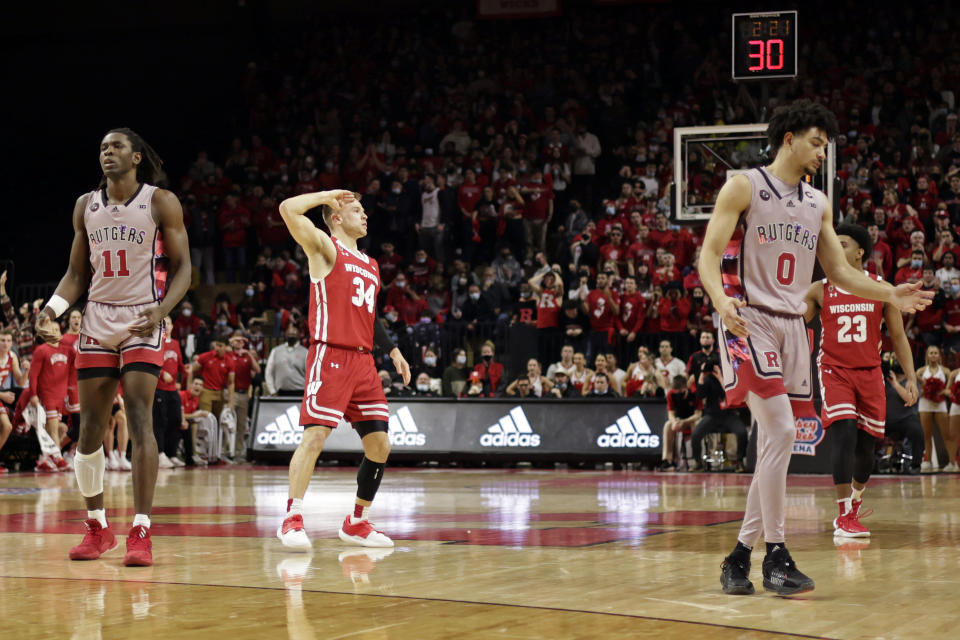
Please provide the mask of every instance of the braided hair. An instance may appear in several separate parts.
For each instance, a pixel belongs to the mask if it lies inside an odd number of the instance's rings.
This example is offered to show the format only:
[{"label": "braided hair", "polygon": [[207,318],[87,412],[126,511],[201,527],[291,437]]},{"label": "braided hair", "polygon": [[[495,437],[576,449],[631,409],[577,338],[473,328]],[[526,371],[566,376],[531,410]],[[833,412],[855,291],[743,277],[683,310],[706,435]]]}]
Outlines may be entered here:
[{"label": "braided hair", "polygon": [[[138,182],[155,185],[165,182],[166,176],[162,168],[163,161],[152,147],[138,134],[131,129],[126,127],[110,129],[106,134],[117,133],[125,135],[128,139],[134,152],[141,152],[141,161],[136,168],[136,177]],[[106,186],[106,177],[101,178],[100,187]]]}]

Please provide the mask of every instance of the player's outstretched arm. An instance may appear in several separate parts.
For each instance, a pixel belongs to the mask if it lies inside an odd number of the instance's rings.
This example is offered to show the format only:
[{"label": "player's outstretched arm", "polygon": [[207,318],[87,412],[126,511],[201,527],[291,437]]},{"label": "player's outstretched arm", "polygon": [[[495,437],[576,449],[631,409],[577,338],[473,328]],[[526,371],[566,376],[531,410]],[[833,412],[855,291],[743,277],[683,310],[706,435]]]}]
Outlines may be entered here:
[{"label": "player's outstretched arm", "polygon": [[314,225],[312,221],[304,215],[310,210],[319,206],[325,205],[338,208],[353,198],[353,193],[345,190],[328,191],[309,193],[291,197],[281,202],[279,210],[284,221],[294,240],[303,248],[309,259],[331,263],[335,261],[336,251],[332,241],[328,234]]},{"label": "player's outstretched arm", "polygon": [[804,321],[808,324],[812,321],[814,317],[818,315],[822,306],[824,286],[822,280],[811,284],[806,295],[805,300],[807,307],[804,316]]},{"label": "player's outstretched arm", "polygon": [[900,310],[887,302],[884,306],[884,318],[892,340],[895,354],[906,376],[905,381],[905,388],[909,397],[904,399],[907,407],[916,403],[919,398],[919,392],[917,380],[917,374],[914,368],[913,356],[904,327]]},{"label": "player's outstretched arm", "polygon": [[749,181],[745,176],[736,175],[721,188],[705,234],[698,265],[698,271],[706,292],[714,304],[726,328],[739,337],[747,337],[749,333],[745,320],[736,312],[738,308],[745,306],[743,301],[727,296],[723,289],[721,273],[721,263],[723,254],[738,225],[741,213],[749,206],[752,190]]},{"label": "player's outstretched arm", "polygon": [[842,246],[832,224],[832,210],[828,205],[824,210],[820,234],[818,239],[817,256],[827,276],[831,282],[843,289],[859,296],[888,303],[905,312],[912,312],[924,309],[932,302],[934,291],[921,291],[921,282],[910,284],[905,283],[894,287],[888,283],[874,279],[849,264],[845,258]]},{"label": "player's outstretched arm", "polygon": [[72,216],[74,231],[74,236],[67,270],[50,299],[36,318],[35,332],[46,340],[50,340],[50,322],[60,316],[87,291],[91,276],[89,247],[83,217],[89,195],[85,194],[77,199]]}]

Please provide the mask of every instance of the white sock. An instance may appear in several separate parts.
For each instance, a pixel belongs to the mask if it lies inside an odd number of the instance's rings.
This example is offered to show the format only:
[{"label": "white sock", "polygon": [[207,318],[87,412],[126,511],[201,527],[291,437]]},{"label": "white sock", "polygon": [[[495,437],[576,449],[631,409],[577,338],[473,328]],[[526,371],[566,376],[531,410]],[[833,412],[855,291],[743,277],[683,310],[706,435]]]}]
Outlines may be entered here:
[{"label": "white sock", "polygon": [[88,510],[87,515],[88,519],[94,519],[98,521],[102,528],[106,529],[108,525],[105,514],[105,509],[98,509],[96,510]]},{"label": "white sock", "polygon": [[303,499],[298,499],[294,498],[288,500],[288,507],[287,516],[303,515]]},{"label": "white sock", "polygon": [[860,501],[865,488],[859,490],[851,485],[852,491],[852,495],[851,493],[852,500],[856,501]]},{"label": "white sock", "polygon": [[149,516],[145,514],[139,514],[135,514],[132,526],[142,526],[149,529],[151,525],[151,522]]}]

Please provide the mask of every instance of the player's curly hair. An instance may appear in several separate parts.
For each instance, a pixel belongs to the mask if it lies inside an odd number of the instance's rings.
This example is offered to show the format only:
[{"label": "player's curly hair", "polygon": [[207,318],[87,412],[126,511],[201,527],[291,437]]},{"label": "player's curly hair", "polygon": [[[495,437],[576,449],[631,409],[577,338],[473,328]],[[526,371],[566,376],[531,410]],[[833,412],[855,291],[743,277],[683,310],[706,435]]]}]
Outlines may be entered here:
[{"label": "player's curly hair", "polygon": [[865,261],[872,255],[873,243],[867,230],[863,227],[857,224],[849,224],[845,223],[838,226],[836,230],[837,236],[846,235],[853,239],[864,252],[862,258]]},{"label": "player's curly hair", "polygon": [[797,135],[813,127],[819,128],[826,132],[828,138],[835,138],[838,134],[839,128],[835,115],[823,105],[807,99],[801,99],[775,109],[768,125],[767,132],[771,155],[775,155],[782,144],[784,136],[788,131]]},{"label": "player's curly hair", "polygon": [[[119,133],[125,135],[128,139],[134,152],[141,152],[141,161],[137,166],[136,175],[138,182],[155,185],[161,184],[165,179],[165,174],[162,169],[163,161],[152,147],[138,134],[131,129],[126,127],[112,129],[106,133]],[[101,187],[107,183],[105,175],[100,182]]]}]

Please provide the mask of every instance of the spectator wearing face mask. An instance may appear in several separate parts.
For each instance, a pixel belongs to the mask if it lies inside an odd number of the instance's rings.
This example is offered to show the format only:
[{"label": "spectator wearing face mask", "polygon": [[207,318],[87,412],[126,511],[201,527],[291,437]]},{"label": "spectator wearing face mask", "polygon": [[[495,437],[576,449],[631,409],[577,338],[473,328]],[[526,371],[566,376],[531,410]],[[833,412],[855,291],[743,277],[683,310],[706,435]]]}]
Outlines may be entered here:
[{"label": "spectator wearing face mask", "polygon": [[300,330],[292,323],[285,332],[285,343],[280,344],[273,348],[268,356],[265,375],[265,384],[267,392],[271,395],[302,397],[305,385],[305,370],[307,351],[300,342]]},{"label": "spectator wearing face mask", "polygon": [[441,394],[445,397],[455,397],[459,396],[465,385],[469,376],[469,371],[466,366],[467,361],[466,352],[462,349],[457,349],[454,353],[453,359],[451,363],[443,372],[441,382]]},{"label": "spectator wearing face mask", "polygon": [[403,257],[396,253],[394,244],[388,241],[381,244],[381,253],[377,260],[380,267],[380,272],[381,282],[384,287],[391,284],[395,276],[401,271],[401,267],[403,263]]},{"label": "spectator wearing face mask", "polygon": [[925,255],[923,250],[916,249],[911,252],[910,262],[899,268],[896,273],[894,279],[894,284],[898,285],[907,282],[920,280],[922,277],[922,271]]},{"label": "spectator wearing face mask", "polygon": [[430,379],[439,379],[441,375],[441,371],[438,363],[438,359],[435,351],[431,349],[427,349],[423,352],[422,361],[413,367],[413,375],[414,379],[422,373],[425,373]]},{"label": "spectator wearing face mask", "polygon": [[479,374],[481,380],[483,385],[483,395],[487,397],[494,397],[500,394],[502,390],[502,382],[504,371],[503,365],[494,360],[495,354],[495,347],[493,342],[488,340],[481,347],[481,362],[474,366],[473,372]]},{"label": "spectator wearing face mask", "polygon": [[415,387],[413,392],[413,396],[418,397],[438,397],[438,395],[435,391],[431,390],[431,378],[426,372],[422,372],[416,376]]},{"label": "spectator wearing face mask", "polygon": [[244,327],[249,326],[250,320],[254,318],[262,318],[264,311],[263,302],[256,289],[255,284],[251,283],[245,288],[243,297],[236,307],[236,315],[237,319]]},{"label": "spectator wearing face mask", "polygon": [[409,327],[414,326],[419,320],[421,311],[430,307],[412,287],[408,286],[408,280],[405,274],[399,273],[388,288],[386,296],[386,304],[394,307],[397,311],[401,320]]},{"label": "spectator wearing face mask", "polygon": [[407,267],[407,274],[412,287],[418,292],[422,292],[426,289],[430,279],[437,269],[437,262],[422,249],[418,249],[415,253],[413,263]]}]

